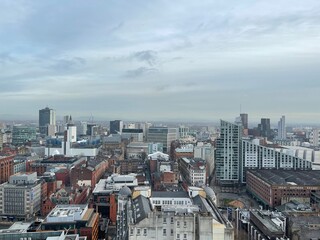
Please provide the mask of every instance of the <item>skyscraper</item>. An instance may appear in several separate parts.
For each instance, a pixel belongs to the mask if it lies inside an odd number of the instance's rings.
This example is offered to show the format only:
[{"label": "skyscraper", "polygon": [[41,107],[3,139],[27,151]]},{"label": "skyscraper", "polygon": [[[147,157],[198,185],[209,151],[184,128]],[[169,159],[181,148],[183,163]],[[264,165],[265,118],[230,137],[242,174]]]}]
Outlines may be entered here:
[{"label": "skyscraper", "polygon": [[237,124],[230,123],[226,121],[221,120],[220,125],[220,136],[216,142],[216,178],[220,185],[230,186],[234,186],[239,183],[240,178],[239,174],[241,165],[241,152],[240,150],[241,146],[242,130],[242,126]]},{"label": "skyscraper", "polygon": [[270,119],[268,118],[261,118],[260,131],[260,133],[262,137],[266,137],[268,140],[271,136],[271,130]]},{"label": "skyscraper", "polygon": [[115,121],[110,121],[110,134],[115,134],[119,132],[120,133],[122,132],[123,126],[123,121],[121,120],[113,120]]},{"label": "skyscraper", "polygon": [[248,129],[248,114],[246,113],[241,113],[240,115],[242,124],[244,129]]},{"label": "skyscraper", "polygon": [[279,121],[278,124],[278,132],[277,139],[281,140],[285,140],[286,138],[286,129],[285,120],[285,116],[282,116]]},{"label": "skyscraper", "polygon": [[56,125],[56,117],[55,110],[51,109],[47,107],[46,108],[39,110],[39,128],[40,134],[48,135],[48,126],[51,125]]}]

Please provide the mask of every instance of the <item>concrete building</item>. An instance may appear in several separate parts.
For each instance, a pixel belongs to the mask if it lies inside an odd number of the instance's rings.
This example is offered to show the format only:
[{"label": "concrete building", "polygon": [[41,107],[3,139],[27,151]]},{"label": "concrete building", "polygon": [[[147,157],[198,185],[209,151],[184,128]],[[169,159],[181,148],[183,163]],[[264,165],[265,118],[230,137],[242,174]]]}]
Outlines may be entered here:
[{"label": "concrete building", "polygon": [[315,129],[311,129],[313,130],[311,131],[309,137],[309,141],[311,145],[316,147],[320,145],[320,129],[316,128]]},{"label": "concrete building", "polygon": [[206,239],[229,240],[234,239],[234,232],[232,225],[224,218],[216,207],[207,197],[204,191],[200,189],[199,193],[194,193],[190,195],[186,192],[152,192],[148,199],[146,196],[141,194],[137,196],[133,192],[132,211],[132,215],[129,219],[129,240],[137,240],[164,239],[168,240],[172,239],[191,240],[195,239],[199,240]]},{"label": "concrete building", "polygon": [[311,193],[313,192],[320,191],[320,171],[312,170],[268,170],[247,170],[247,191],[253,195],[263,206],[271,208],[281,205],[292,200],[297,200],[300,202],[310,204]]},{"label": "concrete building", "polygon": [[123,125],[123,121],[121,120],[113,120],[115,121],[110,121],[110,134],[113,134],[122,133]]},{"label": "concrete building", "polygon": [[[236,233],[237,239],[260,240],[270,239],[271,240],[291,240],[287,236],[287,227],[288,229],[287,217],[280,212],[274,212],[263,210],[255,210],[237,209],[236,214]],[[244,238],[244,233],[248,236]]]},{"label": "concrete building", "polygon": [[170,151],[170,146],[172,141],[176,140],[178,136],[178,132],[177,128],[159,127],[151,127],[148,129],[147,136],[147,142],[162,143],[163,145],[163,150],[165,153],[169,153]]},{"label": "concrete building", "polygon": [[181,158],[179,161],[179,169],[182,177],[186,183],[190,186],[199,186],[197,187],[204,186],[207,182],[207,175],[206,164],[205,160],[197,158],[189,159],[191,158]]},{"label": "concrete building", "polygon": [[179,138],[186,138],[189,134],[189,127],[187,127],[183,125],[179,126]]},{"label": "concrete building", "polygon": [[13,168],[14,162],[14,155],[9,155],[11,156],[0,156],[0,184],[4,183],[8,181],[10,176],[12,175],[14,171],[14,166]]},{"label": "concrete building", "polygon": [[28,142],[36,140],[36,129],[35,127],[19,125],[15,125],[14,127],[13,125],[12,136],[12,144],[18,146],[23,145]]},{"label": "concrete building", "polygon": [[238,124],[234,124],[226,121],[221,120],[220,125],[220,137],[216,141],[216,154],[215,158],[216,166],[216,178],[219,184],[227,186],[233,186],[238,184],[240,179],[241,155],[241,144],[242,130],[242,126]]},{"label": "concrete building", "polygon": [[129,139],[133,142],[143,142],[144,138],[143,140],[143,130],[141,129],[129,128],[125,128],[123,129],[122,130],[121,136]]},{"label": "concrete building", "polygon": [[48,127],[49,125],[54,126],[56,126],[56,115],[55,110],[51,109],[47,107],[46,108],[39,110],[39,128],[40,134],[47,135],[48,135]]},{"label": "concrete building", "polygon": [[240,116],[242,125],[244,129],[248,129],[248,114],[246,113],[241,113]]},{"label": "concrete building", "polygon": [[186,144],[174,149],[174,152],[173,159],[176,160],[180,158],[186,157],[187,158],[193,158],[194,156],[194,145],[192,144]]},{"label": "concrete building", "polygon": [[57,205],[48,215],[45,220],[41,224],[41,230],[46,231],[50,231],[54,230],[56,231],[69,229],[68,230],[69,233],[77,233],[81,236],[86,236],[88,240],[98,240],[98,236],[99,214],[94,212],[94,209],[88,207],[88,205]]},{"label": "concrete building", "polygon": [[268,118],[261,118],[261,123],[259,124],[260,136],[267,138],[269,141],[272,136],[271,132],[271,128],[270,119]]},{"label": "concrete building", "polygon": [[278,124],[278,130],[277,139],[281,140],[285,140],[287,139],[285,119],[285,116],[282,116],[279,121]]},{"label": "concrete building", "polygon": [[7,217],[13,217],[21,219],[29,219],[33,217],[36,213],[40,211],[41,184],[37,177],[37,173],[19,173],[14,175],[10,176],[9,182],[0,185],[0,215]]}]

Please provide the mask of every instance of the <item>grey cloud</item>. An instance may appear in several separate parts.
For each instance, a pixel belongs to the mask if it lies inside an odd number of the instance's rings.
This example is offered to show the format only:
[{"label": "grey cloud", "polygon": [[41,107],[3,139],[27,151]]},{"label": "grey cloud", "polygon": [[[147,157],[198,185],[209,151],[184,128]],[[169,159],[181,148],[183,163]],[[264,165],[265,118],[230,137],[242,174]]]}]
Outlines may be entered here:
[{"label": "grey cloud", "polygon": [[9,62],[14,62],[17,60],[13,57],[12,57],[10,53],[6,52],[2,52],[1,54],[0,52],[0,64],[5,64]]},{"label": "grey cloud", "polygon": [[129,70],[126,72],[125,77],[133,78],[142,76],[147,75],[154,74],[158,72],[158,69],[154,68],[139,67],[139,68],[133,70]]},{"label": "grey cloud", "polygon": [[78,57],[72,57],[74,58],[66,59],[60,59],[52,61],[55,62],[48,67],[50,68],[59,71],[67,71],[75,69],[77,69],[84,66],[86,64],[86,60],[84,58]]},{"label": "grey cloud", "polygon": [[157,64],[158,62],[158,55],[156,51],[148,50],[144,50],[146,51],[142,51],[136,52],[133,54],[131,56],[132,59],[135,59],[139,61],[144,62],[151,66],[153,66]]}]

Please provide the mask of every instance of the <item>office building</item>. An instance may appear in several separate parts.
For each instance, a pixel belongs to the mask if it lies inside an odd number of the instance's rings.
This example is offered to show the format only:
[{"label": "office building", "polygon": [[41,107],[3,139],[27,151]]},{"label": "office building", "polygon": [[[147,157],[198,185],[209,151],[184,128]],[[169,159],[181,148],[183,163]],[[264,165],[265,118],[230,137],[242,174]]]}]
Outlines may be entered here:
[{"label": "office building", "polygon": [[147,142],[162,143],[163,145],[163,150],[165,153],[169,153],[170,152],[170,148],[171,142],[177,139],[178,135],[178,130],[177,128],[159,127],[151,127],[148,129],[147,136]]},{"label": "office building", "polygon": [[246,113],[241,113],[240,116],[243,128],[246,129],[248,129],[248,114]]},{"label": "office building", "polygon": [[121,133],[123,128],[123,121],[121,120],[113,120],[115,121],[110,121],[110,134],[112,134]]},{"label": "office building", "polygon": [[143,130],[141,129],[129,128],[126,128],[122,129],[121,137],[124,138],[126,138],[133,142],[143,142]]},{"label": "office building", "polygon": [[241,155],[241,147],[242,129],[242,125],[236,124],[221,120],[220,125],[220,137],[216,141],[216,171],[216,179],[219,185],[234,186],[238,184],[240,179]]},{"label": "office building", "polygon": [[39,128],[40,134],[47,135],[48,135],[48,125],[56,125],[56,115],[55,110],[51,109],[47,107],[46,108],[39,110]]},{"label": "office building", "polygon": [[270,119],[268,118],[261,118],[261,123],[259,124],[260,136],[264,137],[268,139],[270,139],[272,135],[271,130]]},{"label": "office building", "polygon": [[41,185],[40,181],[37,178],[37,173],[19,173],[14,175],[10,176],[9,181],[0,185],[0,216],[19,218],[17,219],[29,219],[33,217],[36,213],[40,211]]},{"label": "office building", "polygon": [[278,130],[277,139],[282,140],[286,140],[287,136],[286,138],[286,131],[285,116],[282,116],[279,121],[278,124]]},{"label": "office building", "polygon": [[311,145],[316,147],[320,145],[320,129],[318,128],[314,128],[316,129],[312,129],[312,131],[310,133],[309,137],[309,141]]},{"label": "office building", "polygon": [[35,127],[19,125],[15,125],[14,127],[13,125],[12,136],[12,144],[18,146],[20,146],[32,141],[36,140],[36,129]]}]

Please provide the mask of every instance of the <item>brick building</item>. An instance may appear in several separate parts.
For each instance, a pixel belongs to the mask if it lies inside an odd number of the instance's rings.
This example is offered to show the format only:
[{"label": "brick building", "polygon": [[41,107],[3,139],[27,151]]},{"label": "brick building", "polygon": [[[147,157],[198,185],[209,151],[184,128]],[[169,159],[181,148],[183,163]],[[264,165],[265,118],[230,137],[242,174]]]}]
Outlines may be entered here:
[{"label": "brick building", "polygon": [[108,166],[108,161],[103,161],[91,160],[85,164],[76,166],[70,170],[70,182],[71,186],[90,186],[94,188],[96,184],[101,178],[104,174]]},{"label": "brick building", "polygon": [[1,184],[8,181],[10,176],[13,174],[14,154],[9,156],[0,156],[0,184]]},{"label": "brick building", "polygon": [[310,198],[312,192],[320,191],[320,171],[314,170],[276,170],[272,169],[266,170],[249,170],[247,173],[247,191],[253,195],[260,203],[266,207],[274,208],[275,207],[283,204],[292,200],[297,200],[304,203],[310,203]]}]

